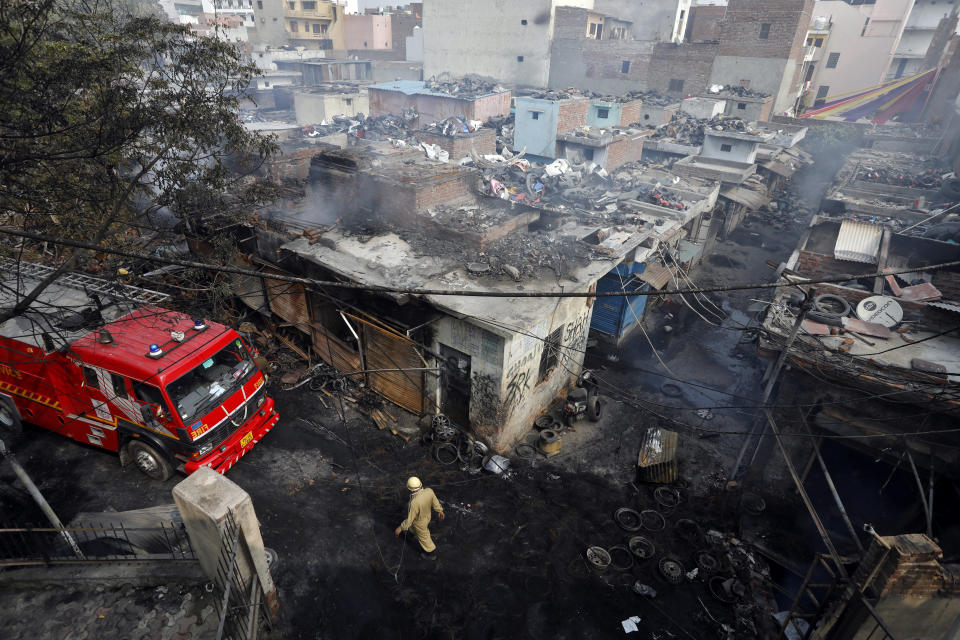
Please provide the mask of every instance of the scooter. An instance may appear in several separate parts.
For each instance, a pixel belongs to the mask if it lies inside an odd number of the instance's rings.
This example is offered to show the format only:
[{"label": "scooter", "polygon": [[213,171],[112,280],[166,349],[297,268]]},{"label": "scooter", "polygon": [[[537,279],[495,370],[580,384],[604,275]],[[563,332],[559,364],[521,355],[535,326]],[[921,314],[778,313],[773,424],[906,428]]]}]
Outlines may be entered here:
[{"label": "scooter", "polygon": [[602,414],[602,403],[597,390],[598,384],[590,371],[586,370],[577,378],[576,387],[568,392],[563,408],[564,419],[568,427],[572,426],[585,415],[592,422],[598,421]]}]

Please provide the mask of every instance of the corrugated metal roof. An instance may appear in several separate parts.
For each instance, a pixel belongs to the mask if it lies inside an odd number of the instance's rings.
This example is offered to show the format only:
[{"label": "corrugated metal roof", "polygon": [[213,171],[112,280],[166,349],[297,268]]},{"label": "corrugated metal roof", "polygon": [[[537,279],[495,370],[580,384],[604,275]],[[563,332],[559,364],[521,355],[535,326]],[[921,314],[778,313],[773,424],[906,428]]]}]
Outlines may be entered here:
[{"label": "corrugated metal roof", "polygon": [[882,234],[882,227],[868,223],[849,220],[844,220],[839,231],[834,250],[835,259],[874,264],[878,262],[878,255]]},{"label": "corrugated metal roof", "polygon": [[796,172],[796,168],[777,160],[770,160],[758,163],[763,167],[778,175],[785,177],[791,177]]},{"label": "corrugated metal roof", "polygon": [[719,193],[720,196],[744,206],[751,210],[756,210],[764,206],[769,203],[769,198],[759,193],[752,190],[736,186],[729,186],[727,187],[722,187]]},{"label": "corrugated metal roof", "polygon": [[637,277],[651,285],[654,289],[659,290],[672,280],[677,271],[675,268],[665,266],[655,262],[647,265],[644,271],[637,276]]}]

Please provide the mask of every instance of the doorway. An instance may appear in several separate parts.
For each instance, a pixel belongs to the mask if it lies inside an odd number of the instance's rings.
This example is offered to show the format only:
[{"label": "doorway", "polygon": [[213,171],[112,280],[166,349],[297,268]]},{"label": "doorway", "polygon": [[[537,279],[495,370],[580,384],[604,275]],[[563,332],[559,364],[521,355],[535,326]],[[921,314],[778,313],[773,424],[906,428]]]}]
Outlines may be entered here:
[{"label": "doorway", "polygon": [[464,428],[470,428],[469,411],[471,392],[471,357],[467,354],[442,344],[439,344],[440,354],[444,361],[442,401],[443,412],[451,421]]}]

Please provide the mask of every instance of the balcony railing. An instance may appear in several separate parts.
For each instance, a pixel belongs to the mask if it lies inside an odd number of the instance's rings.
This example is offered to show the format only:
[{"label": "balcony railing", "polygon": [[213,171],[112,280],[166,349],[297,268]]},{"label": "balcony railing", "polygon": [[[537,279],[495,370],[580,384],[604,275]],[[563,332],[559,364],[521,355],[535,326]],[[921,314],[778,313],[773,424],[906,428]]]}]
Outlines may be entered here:
[{"label": "balcony railing", "polygon": [[318,4],[317,8],[312,10],[306,10],[299,8],[295,9],[291,9],[285,3],[284,8],[284,16],[288,18],[307,18],[331,20],[335,18],[334,11],[331,4]]}]

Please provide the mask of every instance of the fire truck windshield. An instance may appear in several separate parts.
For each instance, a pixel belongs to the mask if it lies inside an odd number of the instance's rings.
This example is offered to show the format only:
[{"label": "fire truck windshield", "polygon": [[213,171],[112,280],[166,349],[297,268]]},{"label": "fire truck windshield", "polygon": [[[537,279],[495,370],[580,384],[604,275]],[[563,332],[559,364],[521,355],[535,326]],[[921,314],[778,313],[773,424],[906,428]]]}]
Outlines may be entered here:
[{"label": "fire truck windshield", "polygon": [[177,413],[186,425],[202,417],[221,401],[227,398],[232,391],[247,381],[256,369],[249,352],[238,338],[217,353],[186,374],[167,386],[167,391],[174,404]]}]

